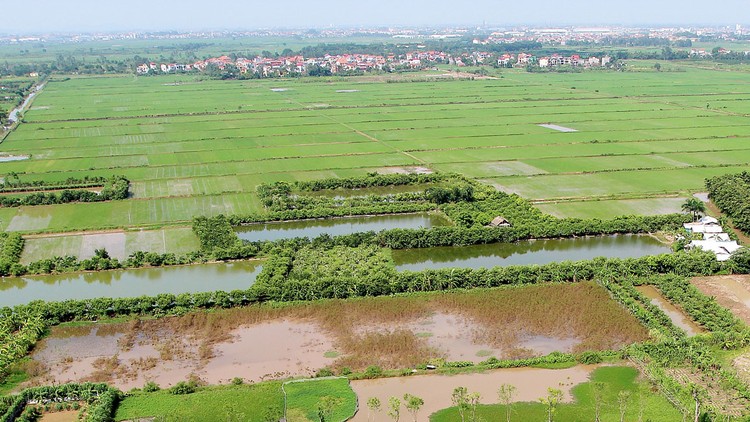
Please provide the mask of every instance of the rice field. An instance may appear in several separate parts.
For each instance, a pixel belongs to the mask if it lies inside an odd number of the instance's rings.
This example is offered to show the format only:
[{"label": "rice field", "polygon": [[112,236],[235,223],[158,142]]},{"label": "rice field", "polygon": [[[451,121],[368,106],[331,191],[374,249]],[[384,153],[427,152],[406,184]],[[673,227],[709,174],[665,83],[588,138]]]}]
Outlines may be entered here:
[{"label": "rice field", "polygon": [[[262,212],[254,187],[263,182],[349,176],[410,166],[461,173],[544,204],[544,211],[560,216],[607,217],[620,213],[652,214],[675,211],[675,200],[702,190],[705,177],[746,169],[750,159],[750,107],[745,100],[750,92],[745,73],[688,68],[683,72],[588,72],[568,74],[533,74],[511,69],[495,79],[390,83],[372,78],[227,81],[198,80],[193,76],[143,77],[80,77],[50,82],[35,100],[22,125],[0,145],[0,154],[31,154],[30,160],[0,163],[0,175],[15,171],[24,179],[60,180],[70,177],[123,175],[132,181],[132,200],[91,204],[71,204],[0,210],[0,229],[28,233],[180,225],[199,215]],[[564,132],[554,129],[555,125],[576,131]]]}]

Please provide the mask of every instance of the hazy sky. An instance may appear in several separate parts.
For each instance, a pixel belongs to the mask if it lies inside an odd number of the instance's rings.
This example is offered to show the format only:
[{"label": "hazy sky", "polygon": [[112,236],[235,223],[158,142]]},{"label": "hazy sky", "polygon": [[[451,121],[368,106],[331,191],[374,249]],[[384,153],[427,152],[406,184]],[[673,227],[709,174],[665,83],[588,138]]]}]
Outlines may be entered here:
[{"label": "hazy sky", "polygon": [[526,0],[501,1],[481,0],[466,1],[454,0],[275,0],[216,1],[198,0],[39,0],[32,2],[17,0],[6,0],[1,8],[4,17],[0,26],[0,33],[21,33],[52,31],[160,30],[185,29],[248,29],[278,27],[303,27],[397,25],[405,26],[455,24],[480,25],[484,20],[489,24],[509,25],[518,24],[552,25],[559,24],[628,24],[721,24],[750,23],[749,0],[717,0],[709,2],[678,0]]}]

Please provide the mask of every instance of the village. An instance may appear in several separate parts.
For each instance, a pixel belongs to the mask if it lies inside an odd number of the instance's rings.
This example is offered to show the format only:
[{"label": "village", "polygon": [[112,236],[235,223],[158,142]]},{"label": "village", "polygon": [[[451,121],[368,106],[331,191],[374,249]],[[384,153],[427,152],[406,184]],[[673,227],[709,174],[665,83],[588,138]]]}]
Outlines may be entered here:
[{"label": "village", "polygon": [[222,70],[233,67],[241,74],[255,74],[261,77],[269,77],[307,73],[312,69],[322,69],[333,74],[379,71],[412,70],[426,69],[441,64],[448,64],[460,67],[486,65],[501,67],[517,67],[536,66],[543,68],[560,66],[583,67],[606,67],[612,64],[612,59],[606,55],[600,58],[595,56],[585,57],[579,54],[565,56],[557,54],[541,57],[526,53],[510,54],[506,53],[501,55],[487,52],[474,52],[456,56],[440,51],[415,51],[399,55],[346,54],[340,55],[326,55],[322,57],[306,58],[300,55],[291,56],[246,58],[240,57],[234,59],[228,56],[215,57],[190,63],[144,63],[137,66],[136,73],[140,75],[175,73],[201,71],[211,68]]}]

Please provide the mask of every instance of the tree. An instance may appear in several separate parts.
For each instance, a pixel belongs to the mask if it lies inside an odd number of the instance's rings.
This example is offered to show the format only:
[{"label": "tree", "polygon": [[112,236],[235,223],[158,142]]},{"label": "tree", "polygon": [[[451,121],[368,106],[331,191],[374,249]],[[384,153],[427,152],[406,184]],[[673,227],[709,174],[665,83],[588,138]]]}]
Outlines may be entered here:
[{"label": "tree", "polygon": [[375,414],[379,413],[381,409],[381,401],[376,397],[370,397],[367,401],[367,405],[369,410],[368,415],[368,422],[371,418],[372,415],[374,419]]},{"label": "tree", "polygon": [[0,109],[0,125],[4,123],[8,117],[8,114],[6,110],[2,109]]},{"label": "tree", "polygon": [[548,422],[552,422],[553,418],[558,406],[561,401],[563,397],[562,391],[558,389],[554,389],[550,387],[548,389],[548,393],[547,397],[540,398],[539,401],[545,406],[547,410]]},{"label": "tree", "polygon": [[706,214],[706,208],[705,203],[699,199],[694,197],[691,197],[684,202],[681,207],[682,210],[693,214],[693,220],[696,222],[700,214]]},{"label": "tree", "polygon": [[601,412],[601,408],[603,404],[603,398],[606,388],[606,384],[602,382],[595,382],[591,383],[592,397],[594,401],[595,419],[595,422],[601,422],[600,416]]},{"label": "tree", "polygon": [[512,385],[508,384],[503,384],[498,391],[498,396],[499,402],[505,406],[506,414],[506,422],[510,422],[512,410],[513,397],[516,391],[516,387]]},{"label": "tree", "polygon": [[469,405],[471,409],[471,414],[470,421],[473,422],[477,422],[476,411],[477,405],[479,404],[481,396],[478,392],[475,392],[468,395],[468,399]]},{"label": "tree", "polygon": [[453,392],[451,397],[453,405],[457,407],[462,422],[465,422],[465,411],[468,405],[468,393],[466,387],[456,387]]},{"label": "tree", "polygon": [[327,396],[323,396],[319,401],[317,405],[317,411],[320,422],[330,421],[334,412],[336,408],[342,404],[343,399],[339,397]]},{"label": "tree", "polygon": [[398,422],[400,418],[400,411],[401,401],[396,397],[389,397],[389,405],[390,411],[389,409],[388,415],[396,422]]},{"label": "tree", "polygon": [[620,422],[624,422],[625,416],[630,398],[632,392],[625,390],[618,392],[618,403],[620,418]]},{"label": "tree", "polygon": [[413,421],[416,422],[418,413],[421,408],[424,404],[424,400],[421,398],[407,393],[404,396],[405,406],[412,415]]},{"label": "tree", "polygon": [[661,67],[660,63],[655,63],[653,67],[654,67],[654,68],[658,73],[661,69]]}]

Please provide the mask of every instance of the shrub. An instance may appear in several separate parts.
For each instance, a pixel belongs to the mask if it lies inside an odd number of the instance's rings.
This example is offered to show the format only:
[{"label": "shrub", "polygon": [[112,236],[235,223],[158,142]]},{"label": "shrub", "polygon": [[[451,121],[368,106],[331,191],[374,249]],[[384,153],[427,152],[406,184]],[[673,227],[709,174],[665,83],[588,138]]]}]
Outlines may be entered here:
[{"label": "shrub", "polygon": [[143,388],[143,391],[147,393],[159,391],[161,389],[159,385],[156,383],[152,381],[147,381]]},{"label": "shrub", "polygon": [[234,385],[240,385],[244,384],[244,379],[240,377],[235,377],[231,380],[231,384]]},{"label": "shrub", "polygon": [[195,392],[196,387],[193,383],[184,381],[180,381],[168,390],[170,393],[176,395],[182,395],[191,394]]},{"label": "shrub", "polygon": [[368,379],[378,378],[378,377],[382,376],[383,372],[382,368],[374,365],[372,366],[367,367],[364,373],[364,377]]}]

